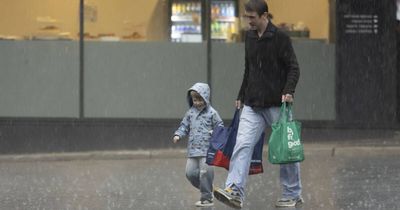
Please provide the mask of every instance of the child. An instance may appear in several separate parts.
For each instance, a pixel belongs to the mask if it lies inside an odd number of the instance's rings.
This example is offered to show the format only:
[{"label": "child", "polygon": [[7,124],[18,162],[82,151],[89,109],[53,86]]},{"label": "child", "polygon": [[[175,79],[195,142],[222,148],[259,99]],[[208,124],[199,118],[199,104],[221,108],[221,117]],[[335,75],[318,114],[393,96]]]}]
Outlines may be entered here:
[{"label": "child", "polygon": [[200,201],[199,201],[194,204],[198,207],[204,207],[213,206],[213,194],[212,196],[213,186],[214,172],[212,167],[206,164],[206,156],[212,131],[215,126],[223,126],[223,123],[217,111],[211,106],[209,101],[210,93],[210,89],[208,85],[204,83],[195,83],[188,91],[187,98],[190,108],[186,113],[179,127],[174,133],[173,142],[176,143],[185,136],[189,135],[187,150],[186,176],[193,186],[199,189],[201,193]]}]

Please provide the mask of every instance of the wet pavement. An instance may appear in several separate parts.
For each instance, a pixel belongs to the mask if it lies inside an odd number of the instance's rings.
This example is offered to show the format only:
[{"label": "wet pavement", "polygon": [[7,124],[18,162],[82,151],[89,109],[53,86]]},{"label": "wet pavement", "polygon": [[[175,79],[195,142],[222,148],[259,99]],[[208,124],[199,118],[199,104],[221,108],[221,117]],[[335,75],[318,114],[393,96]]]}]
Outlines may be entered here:
[{"label": "wet pavement", "polygon": [[[82,153],[24,155],[14,155],[0,156],[0,209],[69,209],[73,210],[98,209],[127,209],[148,210],[169,209],[173,210],[190,209],[211,209],[220,210],[231,209],[216,201],[214,207],[206,208],[197,208],[193,205],[199,198],[199,192],[189,184],[185,177],[185,151],[181,149],[146,151],[88,152]],[[301,167],[302,173],[303,195],[305,203],[302,207],[290,209],[313,210],[367,210],[377,210],[400,209],[400,139],[395,136],[390,139],[372,139],[360,143],[326,142],[321,143],[315,142],[305,144],[305,152],[306,158]],[[254,175],[249,178],[247,189],[247,196],[243,209],[259,210],[264,209],[276,209],[273,204],[280,194],[278,178],[279,167],[268,163],[264,154],[264,173],[260,175]],[[227,174],[226,169],[216,168],[215,175],[215,185],[221,187]]]}]

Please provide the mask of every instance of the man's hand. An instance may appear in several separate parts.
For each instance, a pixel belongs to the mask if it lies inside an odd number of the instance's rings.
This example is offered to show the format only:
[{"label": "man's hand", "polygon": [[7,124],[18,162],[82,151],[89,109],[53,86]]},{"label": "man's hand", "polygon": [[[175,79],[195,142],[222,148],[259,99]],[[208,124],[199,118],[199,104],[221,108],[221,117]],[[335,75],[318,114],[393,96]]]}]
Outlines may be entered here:
[{"label": "man's hand", "polygon": [[287,95],[282,95],[282,102],[287,102],[292,103],[293,101],[293,95],[289,94],[285,94]]},{"label": "man's hand", "polygon": [[173,143],[177,144],[176,143],[180,140],[180,137],[176,135],[173,137]]},{"label": "man's hand", "polygon": [[235,106],[237,109],[241,109],[242,107],[242,105],[240,100],[236,100],[235,102]]}]

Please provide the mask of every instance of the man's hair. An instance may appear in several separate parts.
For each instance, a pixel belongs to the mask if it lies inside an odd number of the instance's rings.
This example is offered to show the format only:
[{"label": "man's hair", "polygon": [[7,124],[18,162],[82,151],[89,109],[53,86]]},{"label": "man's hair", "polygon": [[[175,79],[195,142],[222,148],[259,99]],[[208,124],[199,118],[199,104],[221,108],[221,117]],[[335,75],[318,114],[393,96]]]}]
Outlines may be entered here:
[{"label": "man's hair", "polygon": [[266,1],[264,0],[248,0],[244,5],[246,11],[249,12],[258,12],[256,13],[260,16],[266,12],[268,13],[268,6]]}]

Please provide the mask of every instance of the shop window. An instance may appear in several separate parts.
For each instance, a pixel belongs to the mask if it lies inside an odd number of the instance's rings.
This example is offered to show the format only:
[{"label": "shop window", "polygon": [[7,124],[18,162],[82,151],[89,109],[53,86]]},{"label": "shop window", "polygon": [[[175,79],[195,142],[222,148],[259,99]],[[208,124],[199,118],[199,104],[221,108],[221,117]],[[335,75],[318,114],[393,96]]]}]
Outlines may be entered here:
[{"label": "shop window", "polygon": [[85,30],[84,34],[85,40],[114,41],[137,41],[141,42],[146,41],[168,41],[168,21],[167,17],[168,13],[168,0],[117,0],[85,0],[84,7],[84,16]]},{"label": "shop window", "polygon": [[[238,0],[211,0],[207,1],[203,0],[170,0],[169,8],[170,12],[169,24],[170,30],[170,40],[173,42],[201,42],[209,38],[214,42],[235,42],[239,40],[238,33],[238,16],[237,12]],[[210,30],[210,37],[207,37],[207,30]],[[206,20],[210,20],[209,24]]]},{"label": "shop window", "polygon": [[[328,41],[332,41],[334,37],[335,24],[334,20],[335,16],[334,6],[335,8],[334,0],[268,0],[269,11],[272,15],[272,22],[280,28],[288,33],[292,38],[309,39],[316,39]],[[243,6],[246,0],[240,0],[240,16],[242,17],[244,13],[244,9]],[[241,29],[246,31],[246,23],[241,17]]]},{"label": "shop window", "polygon": [[0,39],[11,40],[75,40],[79,38],[78,34],[79,28],[79,0],[42,0],[38,1],[26,0],[2,0],[2,5],[0,8],[0,17]]}]

